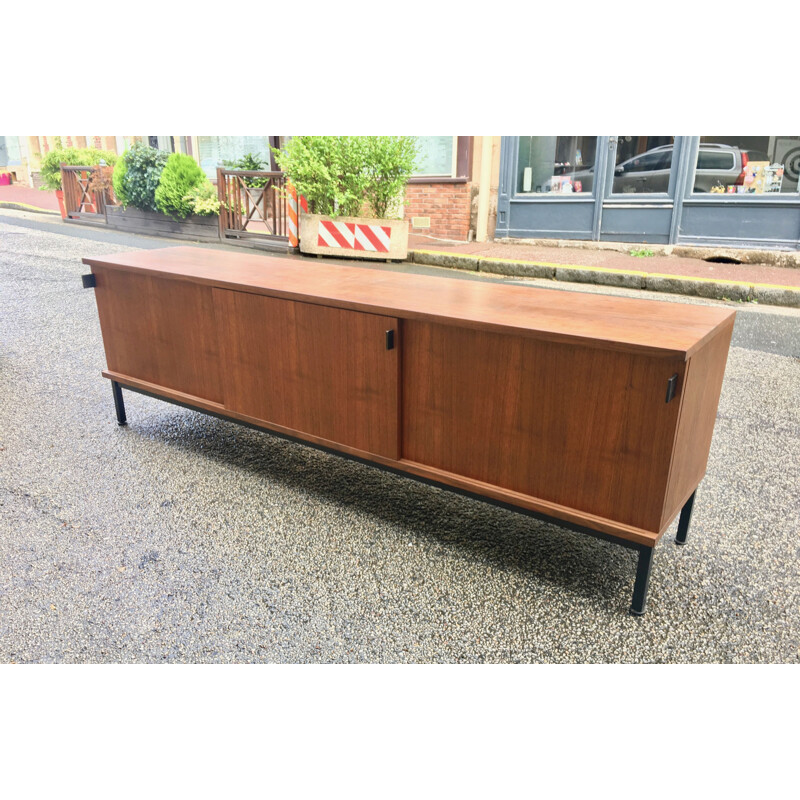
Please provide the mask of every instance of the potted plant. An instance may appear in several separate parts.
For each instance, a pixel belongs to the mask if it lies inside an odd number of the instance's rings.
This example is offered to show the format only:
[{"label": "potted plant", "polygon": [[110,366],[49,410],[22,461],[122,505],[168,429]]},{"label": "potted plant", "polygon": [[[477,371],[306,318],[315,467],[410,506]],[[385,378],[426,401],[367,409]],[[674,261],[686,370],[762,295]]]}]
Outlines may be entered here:
[{"label": "potted plant", "polygon": [[300,249],[303,253],[368,259],[405,260],[408,248],[408,222],[401,218],[406,184],[414,169],[417,153],[415,137],[350,137],[305,136],[291,138],[283,151],[273,150],[277,162],[299,195],[305,196],[309,212],[300,214]]}]

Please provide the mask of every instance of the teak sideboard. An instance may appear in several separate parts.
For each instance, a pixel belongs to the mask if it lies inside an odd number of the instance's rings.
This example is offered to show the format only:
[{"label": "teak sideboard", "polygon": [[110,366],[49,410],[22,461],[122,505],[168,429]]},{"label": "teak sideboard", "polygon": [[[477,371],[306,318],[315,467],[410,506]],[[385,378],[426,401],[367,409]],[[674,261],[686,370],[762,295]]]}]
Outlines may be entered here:
[{"label": "teak sideboard", "polygon": [[735,314],[724,308],[541,289],[486,281],[424,276],[190,247],[174,247],[83,259],[92,269],[83,284],[94,287],[110,379],[119,423],[127,423],[121,387],[298,440],[562,524],[631,547],[639,552],[631,613],[644,614],[654,545],[680,512],[677,542],[685,543],[695,492],[705,473]]}]

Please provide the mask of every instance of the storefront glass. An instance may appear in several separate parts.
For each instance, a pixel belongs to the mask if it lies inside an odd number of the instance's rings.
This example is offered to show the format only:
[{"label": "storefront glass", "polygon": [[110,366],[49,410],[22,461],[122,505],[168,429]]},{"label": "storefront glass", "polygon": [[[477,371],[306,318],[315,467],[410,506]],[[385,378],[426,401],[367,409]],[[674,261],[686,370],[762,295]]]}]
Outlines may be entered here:
[{"label": "storefront glass", "polygon": [[668,193],[674,148],[674,136],[617,136],[616,141],[616,154],[612,187],[612,194]]},{"label": "storefront glass", "polygon": [[597,141],[597,136],[530,136],[519,138],[519,154],[517,184],[517,194],[551,194],[570,195],[591,193],[593,189]]},{"label": "storefront glass", "polygon": [[734,194],[738,195],[793,194],[798,192],[798,179],[800,172],[800,136],[705,136],[700,138],[696,163],[693,188],[694,193]]}]

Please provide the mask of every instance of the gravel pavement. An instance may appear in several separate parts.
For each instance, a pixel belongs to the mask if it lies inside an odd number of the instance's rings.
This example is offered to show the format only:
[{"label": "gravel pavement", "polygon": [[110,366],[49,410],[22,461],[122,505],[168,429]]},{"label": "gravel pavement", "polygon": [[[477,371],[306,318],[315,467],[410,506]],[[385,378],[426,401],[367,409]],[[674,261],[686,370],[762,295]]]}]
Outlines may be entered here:
[{"label": "gravel pavement", "polygon": [[[687,547],[674,547],[674,524],[656,549],[646,617],[628,616],[636,562],[632,551],[325,453],[126,391],[129,427],[116,426],[109,382],[99,374],[106,367],[93,292],[81,289],[82,256],[120,252],[138,241],[58,233],[2,218],[0,231],[0,662],[292,662],[549,662],[800,662],[800,310],[741,308],[730,354],[707,476],[700,487]],[[431,268],[414,271],[453,275]]]}]

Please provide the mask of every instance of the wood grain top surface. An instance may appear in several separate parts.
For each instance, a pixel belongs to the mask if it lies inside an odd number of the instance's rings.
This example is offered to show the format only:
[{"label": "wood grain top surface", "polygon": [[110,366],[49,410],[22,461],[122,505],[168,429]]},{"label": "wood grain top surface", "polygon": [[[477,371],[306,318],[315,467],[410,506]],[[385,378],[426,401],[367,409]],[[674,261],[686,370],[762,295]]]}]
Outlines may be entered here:
[{"label": "wood grain top surface", "polygon": [[725,308],[543,289],[485,281],[426,276],[302,260],[184,246],[84,258],[83,262],[91,266],[136,271],[219,287],[409,319],[417,319],[478,329],[535,336],[551,341],[573,342],[593,346],[685,358],[734,321],[735,311]]}]

